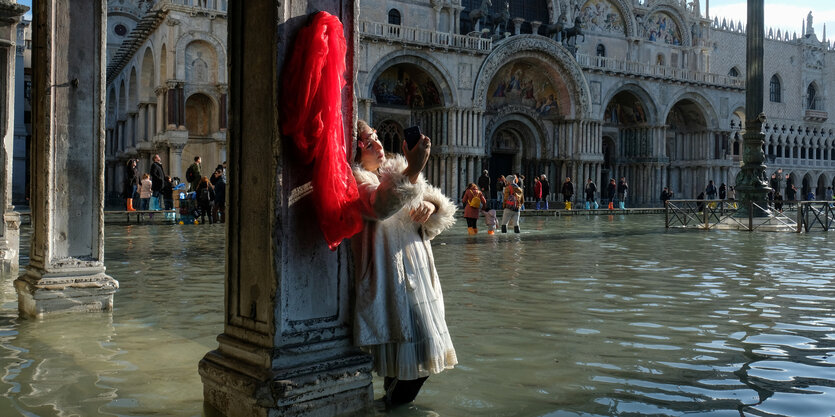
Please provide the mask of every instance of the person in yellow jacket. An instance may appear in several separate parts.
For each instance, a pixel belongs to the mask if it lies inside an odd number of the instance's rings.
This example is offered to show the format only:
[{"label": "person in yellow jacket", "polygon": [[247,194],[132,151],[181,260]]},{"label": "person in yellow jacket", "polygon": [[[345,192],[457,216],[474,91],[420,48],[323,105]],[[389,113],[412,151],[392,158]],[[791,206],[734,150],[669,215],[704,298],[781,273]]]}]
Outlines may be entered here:
[{"label": "person in yellow jacket", "polygon": [[504,211],[502,217],[501,227],[502,233],[507,233],[507,228],[508,224],[514,227],[514,233],[520,233],[519,222],[521,208],[524,201],[523,188],[516,183],[516,177],[512,175],[505,177],[506,183],[503,196],[504,204],[503,203]]}]

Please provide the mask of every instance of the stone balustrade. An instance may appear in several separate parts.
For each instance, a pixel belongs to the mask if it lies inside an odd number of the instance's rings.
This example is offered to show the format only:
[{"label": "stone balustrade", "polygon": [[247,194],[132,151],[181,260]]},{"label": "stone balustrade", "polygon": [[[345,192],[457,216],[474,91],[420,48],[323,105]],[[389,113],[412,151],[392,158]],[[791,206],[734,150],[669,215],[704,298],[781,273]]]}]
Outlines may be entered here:
[{"label": "stone balustrade", "polygon": [[745,86],[745,79],[730,76],[689,70],[675,67],[654,65],[640,62],[621,60],[607,57],[593,56],[578,53],[576,57],[578,64],[584,69],[653,78],[685,82],[697,84],[744,90]]},{"label": "stone balustrade", "polygon": [[463,50],[487,54],[492,50],[492,40],[483,38],[424,29],[369,21],[360,21],[360,35],[366,38],[384,40],[390,42],[399,42],[416,45],[438,48]]}]

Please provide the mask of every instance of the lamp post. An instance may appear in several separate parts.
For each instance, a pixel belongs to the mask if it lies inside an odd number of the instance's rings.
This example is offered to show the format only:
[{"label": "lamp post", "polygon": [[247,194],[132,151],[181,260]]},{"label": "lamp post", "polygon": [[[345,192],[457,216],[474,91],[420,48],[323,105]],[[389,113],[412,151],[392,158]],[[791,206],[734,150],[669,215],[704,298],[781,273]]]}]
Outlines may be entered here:
[{"label": "lamp post", "polygon": [[736,189],[740,196],[741,204],[737,213],[736,217],[768,217],[770,213],[767,207],[767,195],[770,189],[765,172],[765,155],[763,151],[764,137],[762,126],[766,119],[763,110],[763,54],[764,32],[764,7],[763,0],[748,0],[747,5],[748,12],[747,16],[746,81],[746,112],[745,131],[743,135],[742,168],[736,179]]}]

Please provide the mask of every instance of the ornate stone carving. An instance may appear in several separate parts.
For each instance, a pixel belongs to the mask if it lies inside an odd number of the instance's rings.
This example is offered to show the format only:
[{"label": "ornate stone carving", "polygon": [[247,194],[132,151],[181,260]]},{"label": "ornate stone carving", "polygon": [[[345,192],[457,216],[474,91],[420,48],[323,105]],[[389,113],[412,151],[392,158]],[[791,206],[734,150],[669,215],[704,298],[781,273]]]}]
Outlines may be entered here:
[{"label": "ornate stone carving", "polygon": [[571,101],[575,108],[575,117],[589,118],[591,108],[589,88],[582,70],[572,55],[561,45],[549,39],[536,35],[519,35],[513,37],[499,46],[488,56],[477,77],[473,100],[477,105],[486,106],[486,95],[491,81],[499,70],[507,63],[513,60],[521,58],[533,58],[544,62],[555,68],[559,68],[571,95]]}]

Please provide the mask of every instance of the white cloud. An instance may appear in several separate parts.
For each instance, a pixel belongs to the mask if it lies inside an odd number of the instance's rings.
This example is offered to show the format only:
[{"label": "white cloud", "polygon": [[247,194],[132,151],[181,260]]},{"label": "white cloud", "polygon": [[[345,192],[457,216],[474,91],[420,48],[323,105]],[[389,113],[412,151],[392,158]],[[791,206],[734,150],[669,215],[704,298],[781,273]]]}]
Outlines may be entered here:
[{"label": "white cloud", "polygon": [[[806,5],[788,4],[770,4],[766,3],[764,13],[766,32],[770,29],[785,31],[792,33],[796,32],[800,36],[807,14],[812,10],[813,20],[813,26],[819,39],[822,35],[824,23],[827,27],[827,39],[835,38],[835,7],[828,5],[824,10]],[[731,19],[735,22],[742,21],[744,26],[747,15],[747,6],[745,2],[710,7],[710,15],[712,20],[716,16],[720,22],[725,17],[730,24]]]}]

